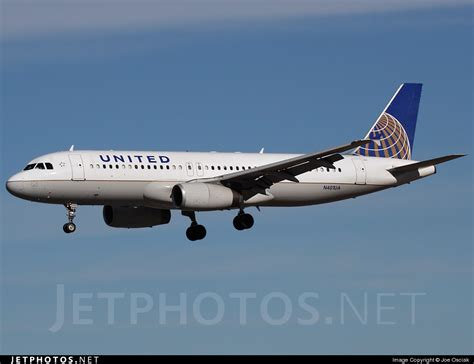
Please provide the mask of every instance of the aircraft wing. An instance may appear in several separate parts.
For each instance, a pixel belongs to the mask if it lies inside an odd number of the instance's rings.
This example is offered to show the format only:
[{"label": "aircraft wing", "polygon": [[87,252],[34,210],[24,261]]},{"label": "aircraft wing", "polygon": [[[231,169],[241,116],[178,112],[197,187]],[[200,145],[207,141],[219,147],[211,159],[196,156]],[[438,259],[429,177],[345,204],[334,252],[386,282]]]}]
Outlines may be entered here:
[{"label": "aircraft wing", "polygon": [[247,191],[246,195],[249,196],[259,193],[266,194],[265,190],[275,183],[285,180],[299,182],[296,176],[320,167],[335,169],[333,163],[344,158],[339,153],[354,149],[358,147],[369,143],[371,140],[358,140],[341,146],[318,152],[307,154],[242,171],[223,175],[212,178],[194,180],[201,182],[220,183],[225,186],[241,192]]}]

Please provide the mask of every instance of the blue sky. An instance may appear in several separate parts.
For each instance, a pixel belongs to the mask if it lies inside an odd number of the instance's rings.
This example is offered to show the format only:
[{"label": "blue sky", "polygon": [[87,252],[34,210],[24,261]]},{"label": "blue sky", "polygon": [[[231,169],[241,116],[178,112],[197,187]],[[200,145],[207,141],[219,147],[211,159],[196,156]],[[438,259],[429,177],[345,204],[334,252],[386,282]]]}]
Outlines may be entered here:
[{"label": "blue sky", "polygon": [[[441,166],[436,176],[393,190],[333,204],[301,208],[252,211],[257,223],[251,231],[237,232],[232,227],[233,213],[202,213],[199,218],[209,231],[206,240],[191,245],[183,235],[189,221],[175,212],[170,225],[143,230],[114,230],[103,224],[100,207],[79,207],[77,220],[78,232],[68,237],[62,231],[66,211],[61,207],[35,204],[13,198],[4,189],[1,193],[1,352],[156,353],[473,353],[472,161],[470,156]],[[452,153],[472,153],[473,88],[472,7],[467,1],[363,1],[359,3],[320,1],[239,2],[227,0],[225,6],[214,1],[195,3],[172,2],[70,3],[46,2],[39,8],[31,2],[2,1],[1,78],[1,172],[3,181],[36,156],[76,145],[77,149],[209,150],[254,152],[264,147],[267,152],[311,152],[363,137],[400,82],[424,82],[413,157],[424,159]],[[223,321],[207,327],[192,319],[192,303],[199,294],[210,291],[222,296],[226,307]],[[285,293],[296,308],[288,322],[280,326],[268,325],[258,312],[263,296],[276,291]],[[189,322],[182,326],[172,313],[167,324],[159,324],[156,306],[160,292],[176,303],[181,292],[189,297]],[[302,292],[318,292],[316,304],[322,318],[332,317],[334,322],[303,326],[296,319],[308,314],[296,306]],[[92,325],[73,325],[70,312],[73,293],[92,293],[92,311],[81,314],[95,321]],[[155,309],[141,316],[137,326],[130,323],[130,295],[139,291],[154,297]],[[344,325],[339,318],[341,294],[347,294],[358,308],[368,296],[368,323],[362,325],[349,310]],[[258,298],[249,306],[248,325],[240,325],[236,303],[227,297],[233,292],[253,292]],[[48,331],[56,317],[56,284],[64,284],[66,295],[66,323],[58,333]],[[126,298],[117,302],[115,324],[108,324],[104,301],[97,299],[98,292],[121,292]],[[394,325],[376,324],[376,301],[379,294],[389,294],[384,302],[396,308],[383,313]],[[416,324],[410,325],[407,292],[418,292]],[[212,301],[204,301],[202,311],[211,317],[216,308]],[[281,301],[270,306],[274,316],[281,315]]]}]

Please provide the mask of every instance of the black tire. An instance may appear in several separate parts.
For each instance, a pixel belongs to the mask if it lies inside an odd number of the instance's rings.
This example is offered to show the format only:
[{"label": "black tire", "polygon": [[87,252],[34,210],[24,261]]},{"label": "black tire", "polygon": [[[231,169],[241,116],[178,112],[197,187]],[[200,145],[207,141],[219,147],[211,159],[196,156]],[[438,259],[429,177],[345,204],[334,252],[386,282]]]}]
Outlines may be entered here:
[{"label": "black tire", "polygon": [[244,229],[248,229],[252,228],[254,224],[254,220],[252,216],[252,215],[246,213],[241,215],[240,214],[241,225],[242,225]]},{"label": "black tire", "polygon": [[201,240],[205,238],[207,233],[207,232],[204,226],[202,225],[198,225],[195,227],[197,236],[197,240]]},{"label": "black tire", "polygon": [[191,241],[196,241],[197,239],[195,231],[195,227],[194,226],[190,226],[192,227],[187,228],[186,233],[186,237]]},{"label": "black tire", "polygon": [[233,225],[236,230],[240,231],[244,230],[244,227],[241,222],[241,215],[237,215],[233,220]]},{"label": "black tire", "polygon": [[63,231],[68,234],[76,231],[76,225],[73,223],[67,223],[63,225]]},{"label": "black tire", "polygon": [[201,240],[204,239],[207,233],[205,227],[202,225],[192,225],[186,230],[186,234],[187,238],[191,241]]}]

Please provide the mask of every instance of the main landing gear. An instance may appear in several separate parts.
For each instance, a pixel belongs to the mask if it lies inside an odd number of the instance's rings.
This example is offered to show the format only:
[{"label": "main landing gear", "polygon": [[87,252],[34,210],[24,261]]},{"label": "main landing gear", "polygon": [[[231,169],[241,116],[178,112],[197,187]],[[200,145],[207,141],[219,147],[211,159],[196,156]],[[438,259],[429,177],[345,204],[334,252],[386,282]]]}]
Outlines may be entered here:
[{"label": "main landing gear", "polygon": [[205,238],[206,234],[206,230],[204,226],[197,223],[195,213],[194,211],[182,211],[182,215],[189,217],[191,220],[191,226],[186,230],[186,234],[187,238],[191,241],[201,240]]},{"label": "main landing gear", "polygon": [[254,220],[251,214],[246,213],[245,214],[243,210],[240,210],[238,214],[233,220],[233,224],[235,228],[236,229],[240,231],[243,230],[250,229],[254,224]]},{"label": "main landing gear", "polygon": [[[191,241],[201,240],[206,237],[206,228],[202,225],[198,224],[194,211],[181,211],[182,215],[191,218],[191,225],[187,228],[186,233],[187,238]],[[251,214],[246,213],[242,210],[240,210],[237,216],[233,220],[233,224],[235,228],[240,231],[249,229],[253,227],[254,223],[254,219]]]},{"label": "main landing gear", "polygon": [[76,226],[73,222],[74,217],[75,219],[76,214],[77,204],[68,203],[64,205],[66,207],[67,211],[68,223],[64,224],[63,227],[63,231],[68,234],[76,231]]}]

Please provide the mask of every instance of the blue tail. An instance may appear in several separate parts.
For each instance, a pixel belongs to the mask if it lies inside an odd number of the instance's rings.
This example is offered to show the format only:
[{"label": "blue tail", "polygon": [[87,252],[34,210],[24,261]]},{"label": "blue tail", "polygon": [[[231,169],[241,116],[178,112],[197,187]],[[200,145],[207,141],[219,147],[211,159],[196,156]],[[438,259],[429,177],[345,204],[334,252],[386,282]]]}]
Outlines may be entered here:
[{"label": "blue tail", "polygon": [[421,92],[422,84],[414,83],[404,83],[399,88],[373,126],[370,130],[365,138],[373,141],[355,150],[354,154],[365,156],[405,159],[411,159]]}]

